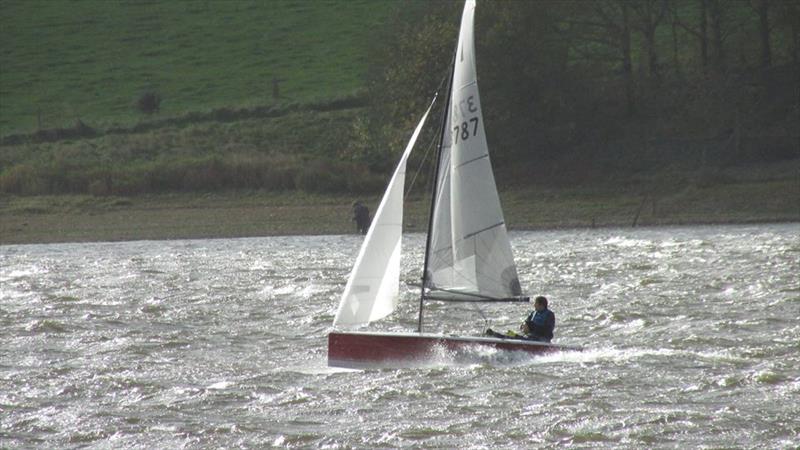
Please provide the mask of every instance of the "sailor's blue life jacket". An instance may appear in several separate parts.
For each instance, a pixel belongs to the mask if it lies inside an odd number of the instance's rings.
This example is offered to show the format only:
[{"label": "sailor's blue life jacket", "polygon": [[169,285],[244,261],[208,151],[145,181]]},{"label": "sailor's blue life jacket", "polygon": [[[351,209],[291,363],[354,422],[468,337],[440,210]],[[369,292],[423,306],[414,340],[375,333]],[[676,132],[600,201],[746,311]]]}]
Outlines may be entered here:
[{"label": "sailor's blue life jacket", "polygon": [[525,321],[529,330],[528,336],[542,341],[549,342],[553,339],[553,332],[555,325],[555,316],[553,312],[548,309],[543,309],[545,310],[531,312]]}]

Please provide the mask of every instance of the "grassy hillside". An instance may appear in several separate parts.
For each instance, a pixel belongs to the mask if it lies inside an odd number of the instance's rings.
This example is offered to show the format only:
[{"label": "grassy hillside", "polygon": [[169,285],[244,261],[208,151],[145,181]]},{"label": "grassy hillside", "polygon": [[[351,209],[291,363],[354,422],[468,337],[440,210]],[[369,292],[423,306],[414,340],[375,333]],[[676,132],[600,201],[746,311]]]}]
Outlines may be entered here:
[{"label": "grassy hillside", "polygon": [[[347,96],[362,87],[362,76],[367,68],[366,47],[394,7],[394,3],[381,0],[300,0],[150,1],[124,0],[44,1],[0,0],[0,136],[34,131],[38,128],[70,127],[79,119],[95,128],[127,126],[140,120],[143,114],[134,107],[139,96],[146,91],[156,91],[163,99],[157,118],[225,107],[243,107],[279,103],[305,103]],[[273,79],[279,80],[279,99],[273,98]]]},{"label": "grassy hillside", "polygon": [[[391,168],[451,56],[460,1],[387,0],[0,0],[0,243],[350,232],[349,204],[359,197],[376,201]],[[754,2],[712,2],[723,10],[704,19],[709,25],[718,17],[728,38],[702,63],[695,33],[699,1],[674,0],[675,14],[660,16],[653,55],[646,52],[643,29],[654,22],[647,5],[666,4],[655,0],[634,2],[545,0],[534,2],[483,2],[476,20],[482,100],[496,174],[511,228],[629,225],[637,216],[640,224],[712,223],[800,220],[800,149],[796,125],[800,111],[796,41],[789,41],[794,3],[774,3],[771,12],[773,59],[769,67],[760,67]],[[149,116],[135,107],[144,92],[155,92],[163,99],[160,110]],[[407,209],[414,225],[424,223],[425,199],[416,199]],[[413,195],[423,190],[429,171],[422,170]],[[629,65],[619,56],[628,41]],[[632,30],[627,42],[618,35],[618,29]],[[432,129],[419,142],[435,142]]]}]

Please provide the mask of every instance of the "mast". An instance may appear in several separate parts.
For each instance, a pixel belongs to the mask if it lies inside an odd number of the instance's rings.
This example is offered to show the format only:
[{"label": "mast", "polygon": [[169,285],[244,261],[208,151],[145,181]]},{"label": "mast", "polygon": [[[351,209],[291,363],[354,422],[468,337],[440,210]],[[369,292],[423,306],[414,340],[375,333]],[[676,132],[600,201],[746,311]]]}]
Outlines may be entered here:
[{"label": "mast", "polygon": [[420,293],[418,323],[417,332],[422,333],[423,313],[425,294],[425,289],[428,282],[428,277],[427,277],[429,260],[428,258],[431,245],[432,235],[431,231],[433,226],[436,201],[436,193],[438,189],[439,175],[442,151],[445,133],[445,127],[447,127],[447,119],[451,101],[453,80],[457,51],[457,47],[454,52],[448,78],[447,94],[441,121],[441,127],[438,146],[436,156],[436,164],[434,174],[434,180],[432,184],[431,200],[427,230],[426,243],[423,267],[421,292]]}]

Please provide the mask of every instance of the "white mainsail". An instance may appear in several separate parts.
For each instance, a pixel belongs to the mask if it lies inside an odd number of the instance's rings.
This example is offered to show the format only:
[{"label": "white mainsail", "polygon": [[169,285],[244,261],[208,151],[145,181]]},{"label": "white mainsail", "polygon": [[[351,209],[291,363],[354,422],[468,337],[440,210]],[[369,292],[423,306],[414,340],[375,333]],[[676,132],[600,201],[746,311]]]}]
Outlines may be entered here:
[{"label": "white mainsail", "polygon": [[344,291],[333,325],[338,326],[359,326],[384,317],[393,312],[396,306],[399,292],[399,284],[403,211],[404,184],[407,160],[433,104],[432,102],[415,129],[393,174],[362,245]]},{"label": "white mainsail", "polygon": [[463,12],[458,44],[455,56],[450,100],[448,108],[440,158],[436,198],[434,208],[426,279],[428,294],[431,298],[473,300],[507,298],[521,296],[521,290],[489,157],[477,82],[474,45],[474,22],[475,0],[467,0]]}]

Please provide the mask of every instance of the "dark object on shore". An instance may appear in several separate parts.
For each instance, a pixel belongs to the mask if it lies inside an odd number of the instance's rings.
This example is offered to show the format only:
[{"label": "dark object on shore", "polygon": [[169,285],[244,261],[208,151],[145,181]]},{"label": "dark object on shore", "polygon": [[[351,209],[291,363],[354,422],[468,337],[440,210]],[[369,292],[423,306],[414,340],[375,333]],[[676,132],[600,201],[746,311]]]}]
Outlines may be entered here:
[{"label": "dark object on shore", "polygon": [[357,231],[361,234],[366,234],[369,228],[370,224],[370,218],[369,209],[365,206],[359,201],[356,201],[353,205],[353,212],[354,216],[353,219],[356,223]]},{"label": "dark object on shore", "polygon": [[154,113],[159,111],[160,105],[162,99],[158,93],[151,91],[149,91],[142,94],[139,98],[137,102],[137,106],[138,110],[145,114],[150,115]]}]

